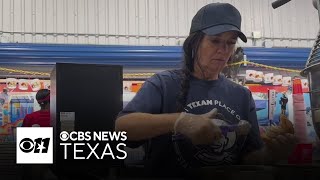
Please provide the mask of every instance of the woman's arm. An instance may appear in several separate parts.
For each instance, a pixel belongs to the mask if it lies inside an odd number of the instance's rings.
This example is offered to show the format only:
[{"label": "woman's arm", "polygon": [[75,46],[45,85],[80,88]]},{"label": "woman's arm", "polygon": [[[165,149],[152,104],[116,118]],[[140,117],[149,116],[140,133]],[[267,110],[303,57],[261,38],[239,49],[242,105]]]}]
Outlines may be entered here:
[{"label": "woman's arm", "polygon": [[124,115],[118,118],[117,119],[115,123],[115,130],[118,131],[126,131],[127,133],[128,140],[135,141],[143,140],[148,139],[164,134],[171,132],[173,132],[174,125],[177,118],[179,117],[180,113],[164,114],[137,113],[129,113],[131,114]]},{"label": "woman's arm", "polygon": [[174,114],[168,114],[162,113],[163,105],[163,99],[164,93],[162,87],[164,82],[160,78],[161,76],[156,74],[150,78],[145,81],[140,89],[134,97],[125,107],[119,114],[116,120],[115,125],[115,130],[120,131],[127,131],[127,137],[129,141],[139,141],[148,139],[171,132],[174,126],[174,122],[178,117],[180,113]]},{"label": "woman's arm", "polygon": [[215,117],[217,113],[217,109],[215,108],[209,112],[204,114],[197,115],[185,113],[159,114],[137,113],[133,113],[119,117],[116,121],[116,127],[115,127],[117,131],[126,131],[127,133],[128,140],[135,141],[149,139],[154,137],[172,132],[179,133],[183,134],[191,140],[193,144],[211,144],[215,140],[221,138],[221,130],[217,126],[212,123],[211,118]]}]

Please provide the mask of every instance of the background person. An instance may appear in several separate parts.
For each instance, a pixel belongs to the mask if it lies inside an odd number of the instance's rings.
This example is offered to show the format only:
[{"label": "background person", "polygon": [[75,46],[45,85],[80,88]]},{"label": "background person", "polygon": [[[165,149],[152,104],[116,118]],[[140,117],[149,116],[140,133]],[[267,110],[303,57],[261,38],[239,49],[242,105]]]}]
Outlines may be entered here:
[{"label": "background person", "polygon": [[286,115],[286,107],[288,102],[288,98],[287,98],[285,93],[283,93],[281,98],[280,99],[279,103],[281,106],[281,114]]},{"label": "background person", "polygon": [[36,94],[36,99],[39,104],[41,108],[40,110],[26,115],[23,121],[22,127],[30,127],[34,126],[43,127],[50,127],[50,90],[46,89],[40,89]]}]

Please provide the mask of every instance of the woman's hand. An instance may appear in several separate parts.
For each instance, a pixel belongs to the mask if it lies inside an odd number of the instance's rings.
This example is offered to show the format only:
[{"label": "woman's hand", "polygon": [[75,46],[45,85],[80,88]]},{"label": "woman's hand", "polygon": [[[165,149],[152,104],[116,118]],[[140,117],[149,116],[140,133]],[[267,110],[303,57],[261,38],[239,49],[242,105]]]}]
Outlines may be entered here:
[{"label": "woman's hand", "polygon": [[222,135],[220,128],[212,123],[211,119],[215,118],[217,114],[217,109],[215,108],[209,112],[205,114],[200,115],[196,115],[183,112],[176,121],[174,127],[175,134],[176,133],[180,133],[191,139],[192,143],[196,145],[205,144],[211,144],[216,140],[221,139]]}]

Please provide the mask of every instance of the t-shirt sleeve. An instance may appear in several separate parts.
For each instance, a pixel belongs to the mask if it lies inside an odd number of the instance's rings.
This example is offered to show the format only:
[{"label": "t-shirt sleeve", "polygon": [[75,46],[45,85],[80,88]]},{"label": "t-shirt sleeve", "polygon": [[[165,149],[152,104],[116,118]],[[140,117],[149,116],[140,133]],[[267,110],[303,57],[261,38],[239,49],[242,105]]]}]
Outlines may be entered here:
[{"label": "t-shirt sleeve", "polygon": [[260,135],[259,125],[258,123],[256,111],[255,103],[252,96],[251,92],[249,92],[249,98],[250,96],[249,103],[249,109],[248,120],[251,124],[251,129],[247,137],[247,139],[244,146],[243,153],[245,155],[251,152],[261,149],[263,146],[263,142]]},{"label": "t-shirt sleeve", "polygon": [[119,114],[118,117],[127,114],[135,112],[139,112],[155,114],[161,113],[162,101],[162,96],[161,83],[160,78],[156,75],[154,75],[143,83],[142,87],[140,89],[134,97]]},{"label": "t-shirt sleeve", "polygon": [[[140,89],[134,97],[124,108],[118,115],[118,117],[128,114],[136,112],[148,113],[153,114],[157,114],[161,113],[162,101],[162,96],[161,83],[160,78],[155,75],[149,79],[145,81]],[[146,141],[141,140],[143,141],[129,141],[126,143],[128,147],[134,148],[138,147],[146,142]]]}]

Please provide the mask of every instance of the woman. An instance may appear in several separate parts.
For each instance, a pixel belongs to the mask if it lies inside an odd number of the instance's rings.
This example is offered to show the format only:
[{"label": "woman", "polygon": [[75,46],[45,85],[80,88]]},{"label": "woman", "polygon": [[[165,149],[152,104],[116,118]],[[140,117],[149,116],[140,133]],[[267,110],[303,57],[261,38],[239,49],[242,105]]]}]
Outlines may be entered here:
[{"label": "woman", "polygon": [[[159,73],[146,80],[142,87],[133,99],[123,110],[116,121],[116,130],[126,131],[132,147],[146,144],[146,167],[150,167],[154,170],[166,168],[173,171],[177,168],[247,163],[266,163],[265,159],[278,159],[273,154],[279,155],[279,144],[285,145],[289,149],[282,148],[284,157],[293,146],[295,139],[292,135],[280,135],[274,139],[274,146],[264,147],[260,137],[254,102],[250,91],[242,86],[230,81],[220,74],[235,50],[235,45],[239,37],[244,43],[248,40],[241,30],[241,16],[238,10],[230,4],[224,3],[212,3],[201,8],[193,18],[189,35],[183,44],[184,56],[184,66],[182,70],[172,70]],[[235,131],[225,132],[214,123],[212,119],[221,119],[229,125],[239,126],[240,119],[250,124],[251,128],[243,137]]]},{"label": "woman", "polygon": [[40,110],[26,115],[23,122],[22,127],[48,127],[52,126],[50,124],[50,90],[46,89],[42,89],[38,91],[36,95],[36,99],[39,104],[41,108]]}]

